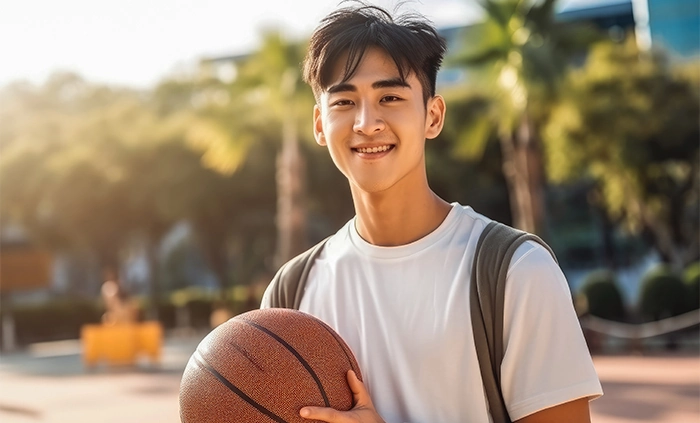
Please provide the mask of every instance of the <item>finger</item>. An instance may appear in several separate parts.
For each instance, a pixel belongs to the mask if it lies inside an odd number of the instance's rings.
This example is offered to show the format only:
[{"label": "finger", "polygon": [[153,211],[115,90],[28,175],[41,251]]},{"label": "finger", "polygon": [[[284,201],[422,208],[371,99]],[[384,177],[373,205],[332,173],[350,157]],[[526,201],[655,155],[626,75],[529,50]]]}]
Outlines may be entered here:
[{"label": "finger", "polygon": [[364,389],[364,385],[359,379],[353,370],[348,370],[346,377],[351,391],[355,394],[361,393]]},{"label": "finger", "polygon": [[341,417],[342,417],[338,411],[332,408],[318,407],[305,407],[300,410],[300,416],[306,419],[323,421],[330,423],[342,423]]},{"label": "finger", "polygon": [[371,399],[362,381],[361,382],[353,370],[349,370],[347,374],[347,380],[350,388],[353,394],[354,404],[355,407],[363,407],[368,406],[372,404]]}]

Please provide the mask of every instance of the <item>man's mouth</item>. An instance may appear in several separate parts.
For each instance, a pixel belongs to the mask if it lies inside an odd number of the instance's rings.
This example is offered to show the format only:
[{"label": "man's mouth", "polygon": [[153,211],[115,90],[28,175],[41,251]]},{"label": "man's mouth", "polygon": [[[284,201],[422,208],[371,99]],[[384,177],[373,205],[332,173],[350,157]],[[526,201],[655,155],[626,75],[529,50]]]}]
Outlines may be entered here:
[{"label": "man's mouth", "polygon": [[394,145],[385,145],[381,146],[373,147],[353,148],[353,150],[357,152],[366,154],[379,153],[385,152],[390,150],[394,148]]}]

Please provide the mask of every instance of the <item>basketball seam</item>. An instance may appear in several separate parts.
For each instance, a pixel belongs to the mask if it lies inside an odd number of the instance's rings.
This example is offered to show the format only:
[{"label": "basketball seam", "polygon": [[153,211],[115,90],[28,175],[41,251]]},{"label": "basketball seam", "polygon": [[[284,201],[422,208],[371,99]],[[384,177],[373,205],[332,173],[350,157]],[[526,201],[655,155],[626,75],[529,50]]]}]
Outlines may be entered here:
[{"label": "basketball seam", "polygon": [[244,348],[233,342],[229,344],[234,347],[240,353],[252,364],[261,371],[264,371],[262,367],[257,363],[256,363],[250,355]]},{"label": "basketball seam", "polygon": [[348,353],[347,348],[348,348],[341,339],[339,335],[329,326],[323,322],[319,321],[317,323],[329,332],[333,337],[339,345],[341,349],[345,355],[351,368],[359,378],[362,375],[357,373],[359,369],[356,369],[353,360]]},{"label": "basketball seam", "polygon": [[323,398],[326,407],[330,407],[330,402],[319,378],[312,368],[296,349],[289,344],[283,339],[273,332],[266,328],[254,322],[240,318],[236,320],[240,320],[262,331],[270,336],[284,346],[287,350],[291,352],[306,369],[315,381]]},{"label": "basketball seam", "polygon": [[230,390],[254,407],[262,413],[279,423],[287,423],[287,421],[272,412],[247,395],[233,384],[209,364],[205,360],[197,350],[192,358],[202,367],[208,371],[214,376]]}]

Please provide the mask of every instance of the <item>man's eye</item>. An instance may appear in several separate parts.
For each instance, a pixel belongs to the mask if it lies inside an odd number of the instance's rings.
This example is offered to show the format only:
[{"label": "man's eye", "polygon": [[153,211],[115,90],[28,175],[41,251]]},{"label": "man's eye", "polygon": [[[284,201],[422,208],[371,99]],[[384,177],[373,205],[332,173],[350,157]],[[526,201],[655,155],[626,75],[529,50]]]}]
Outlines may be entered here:
[{"label": "man's eye", "polygon": [[380,100],[383,102],[393,102],[401,100],[401,98],[397,96],[388,95],[390,96],[385,96]]},{"label": "man's eye", "polygon": [[351,100],[339,100],[331,104],[331,106],[346,106],[351,105],[353,104]]}]

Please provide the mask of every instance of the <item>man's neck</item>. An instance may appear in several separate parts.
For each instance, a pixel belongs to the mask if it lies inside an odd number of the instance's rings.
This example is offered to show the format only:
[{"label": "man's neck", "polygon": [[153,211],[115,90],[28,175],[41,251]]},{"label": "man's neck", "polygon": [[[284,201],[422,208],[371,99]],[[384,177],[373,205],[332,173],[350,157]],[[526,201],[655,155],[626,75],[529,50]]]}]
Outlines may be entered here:
[{"label": "man's neck", "polygon": [[426,182],[417,186],[406,187],[407,184],[399,184],[386,191],[379,193],[367,193],[351,187],[356,213],[356,228],[360,236],[371,244],[379,246],[394,246],[405,245],[420,239],[432,232],[442,223],[451,209],[451,205],[436,195],[428,186]]}]

